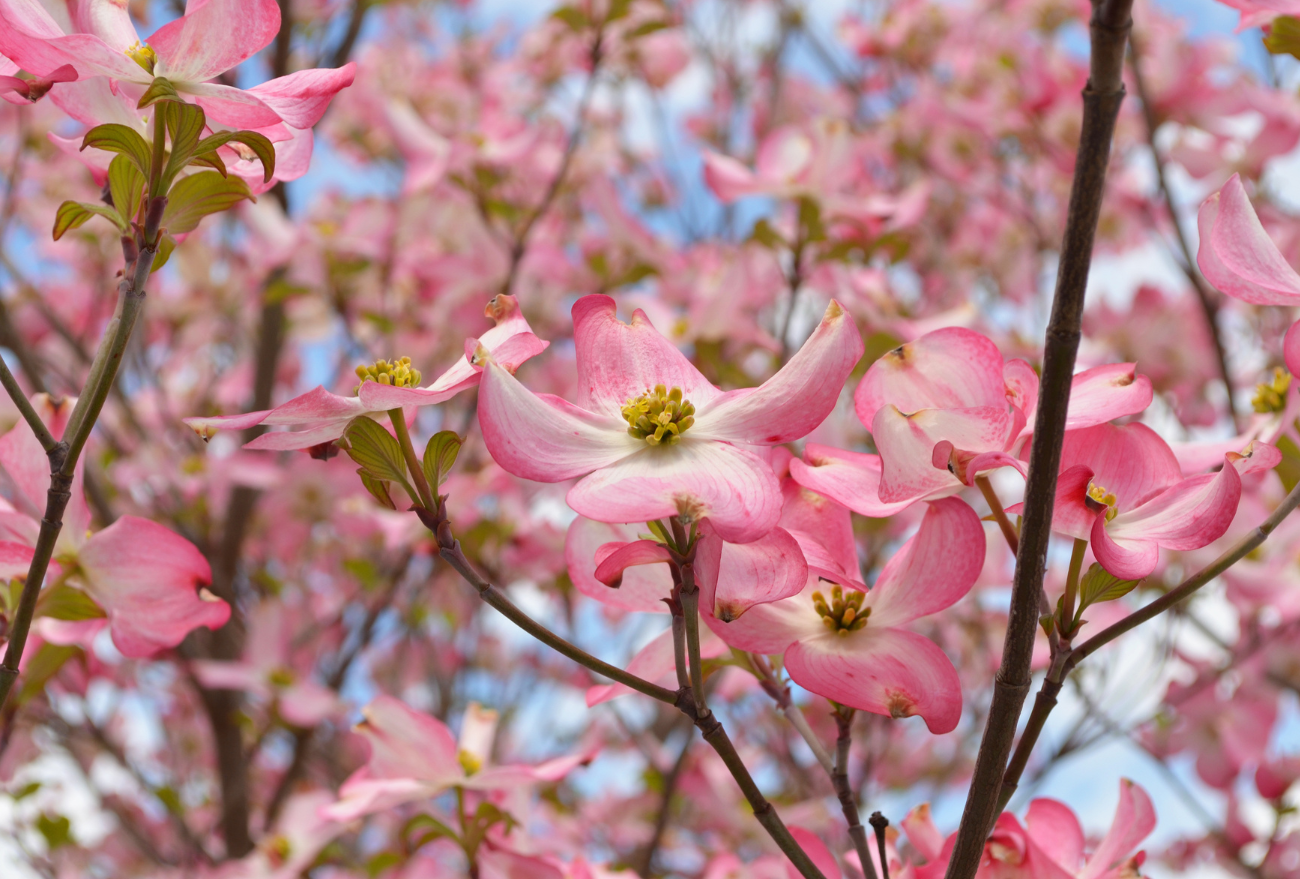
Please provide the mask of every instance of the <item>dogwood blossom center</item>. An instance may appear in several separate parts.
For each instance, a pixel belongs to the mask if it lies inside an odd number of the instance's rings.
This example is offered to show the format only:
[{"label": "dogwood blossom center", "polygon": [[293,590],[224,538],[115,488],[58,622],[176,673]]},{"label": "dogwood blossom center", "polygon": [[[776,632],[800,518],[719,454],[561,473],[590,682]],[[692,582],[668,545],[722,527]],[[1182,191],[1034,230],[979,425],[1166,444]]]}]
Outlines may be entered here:
[{"label": "dogwood blossom center", "polygon": [[814,608],[821,617],[825,627],[841,636],[846,636],[851,631],[856,631],[865,627],[871,614],[871,608],[862,609],[866,593],[850,590],[847,595],[840,585],[834,585],[832,590],[829,604],[823,593],[816,590],[812,595]]},{"label": "dogwood blossom center", "polygon": [[661,384],[635,398],[629,398],[621,410],[622,415],[629,425],[628,433],[635,438],[644,440],[652,446],[677,444],[681,435],[694,424],[695,407],[687,400],[683,400],[682,390],[676,386],[670,389]]},{"label": "dogwood blossom center", "polygon": [[[372,365],[359,365],[355,371],[362,384],[368,381],[373,381],[380,384],[403,388],[414,388],[420,386],[422,377],[420,372],[412,366],[410,357],[403,357],[394,361],[378,360]],[[354,391],[359,389],[359,384]]]},{"label": "dogwood blossom center", "polygon": [[1090,482],[1087,492],[1088,500],[1107,507],[1105,516],[1108,523],[1118,514],[1117,503],[1117,496],[1102,486]]},{"label": "dogwood blossom center", "polygon": [[1265,414],[1282,412],[1286,406],[1286,397],[1291,381],[1291,376],[1284,370],[1280,368],[1275,368],[1272,380],[1268,382],[1262,382],[1257,385],[1252,399],[1252,408],[1258,413]]},{"label": "dogwood blossom center", "polygon": [[125,54],[138,64],[148,75],[153,75],[157,60],[157,56],[153,47],[138,42],[125,50]]}]

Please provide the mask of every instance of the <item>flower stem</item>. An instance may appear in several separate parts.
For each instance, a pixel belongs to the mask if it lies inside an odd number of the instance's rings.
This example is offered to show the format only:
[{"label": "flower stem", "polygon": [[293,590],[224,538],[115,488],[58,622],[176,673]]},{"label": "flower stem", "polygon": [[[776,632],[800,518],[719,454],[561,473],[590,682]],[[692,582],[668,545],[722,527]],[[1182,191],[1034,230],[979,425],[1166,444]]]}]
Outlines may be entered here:
[{"label": "flower stem", "polygon": [[427,510],[434,510],[436,506],[432,491],[424,474],[422,462],[416,453],[406,423],[405,414],[402,408],[398,407],[387,412],[411,474],[419,497],[414,499],[422,504]]},{"label": "flower stem", "polygon": [[1069,637],[1073,632],[1074,605],[1076,600],[1084,555],[1088,545],[1088,541],[1077,538],[1073,542],[1072,553],[1067,575],[1065,591],[1063,596],[1058,627],[1064,637]]},{"label": "flower stem", "polygon": [[1019,536],[1014,525],[1009,519],[987,476],[977,476],[975,482],[989,506],[994,517],[997,522],[1004,537],[1013,554],[1018,551],[1019,541]]},{"label": "flower stem", "polygon": [[852,722],[856,713],[854,709],[839,706],[834,713],[838,731],[834,768],[832,781],[848,827],[848,831],[860,860],[865,879],[878,879],[870,856],[869,843],[865,828],[861,822],[859,810],[848,777],[848,764],[851,748]]}]

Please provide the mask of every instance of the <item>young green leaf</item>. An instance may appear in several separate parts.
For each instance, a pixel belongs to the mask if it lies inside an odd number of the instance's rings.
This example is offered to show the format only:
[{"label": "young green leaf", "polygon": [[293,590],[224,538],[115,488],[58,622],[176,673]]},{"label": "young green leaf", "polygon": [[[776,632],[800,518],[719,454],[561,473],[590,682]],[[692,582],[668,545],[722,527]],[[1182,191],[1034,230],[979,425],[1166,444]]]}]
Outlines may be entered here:
[{"label": "young green leaf", "polygon": [[156,77],[136,104],[139,109],[144,109],[160,101],[182,102],[180,96],[172,83],[164,77]]},{"label": "young green leaf", "polygon": [[45,588],[40,594],[34,615],[69,621],[81,621],[106,617],[105,612],[83,591],[65,583]]},{"label": "young green leaf", "polygon": [[1097,603],[1116,600],[1129,594],[1142,580],[1122,580],[1109,573],[1099,563],[1093,563],[1082,578],[1079,587],[1079,602],[1077,618],[1088,606]]},{"label": "young green leaf", "polygon": [[189,163],[191,165],[209,167],[219,172],[223,177],[228,175],[228,170],[224,162],[218,153],[214,150],[203,153],[198,153],[192,157]]},{"label": "young green leaf", "polygon": [[114,208],[120,216],[128,222],[138,219],[144,203],[145,177],[127,155],[116,155],[111,162],[108,171],[109,190]]},{"label": "young green leaf", "polygon": [[274,146],[267,137],[252,131],[226,131],[213,134],[199,142],[195,148],[194,155],[200,155],[213,151],[232,142],[240,143],[249,149],[262,163],[264,174],[264,182],[269,182],[275,170],[275,157]]},{"label": "young green leaf", "polygon": [[196,173],[177,181],[168,194],[168,203],[164,211],[161,225],[170,233],[175,234],[193,231],[205,216],[226,210],[243,200],[256,201],[246,183],[238,177],[225,177],[214,171]]},{"label": "young green leaf", "polygon": [[389,489],[390,482],[374,478],[364,467],[358,469],[357,473],[364,487],[381,505],[391,510],[397,510],[396,505],[391,496]]},{"label": "young green leaf", "polygon": [[177,242],[171,235],[165,234],[161,236],[157,246],[155,257],[151,267],[151,273],[159,271],[168,261],[176,246]]},{"label": "young green leaf", "polygon": [[68,231],[79,227],[93,216],[98,215],[110,220],[117,226],[120,233],[125,234],[130,228],[116,210],[105,205],[100,205],[66,201],[58,208],[53,229],[53,239],[58,240]]},{"label": "young green leaf", "polygon": [[151,164],[151,147],[139,132],[125,125],[117,123],[106,123],[90,129],[85,135],[80,150],[90,147],[126,155],[147,179]]},{"label": "young green leaf", "polygon": [[165,121],[171,141],[171,153],[160,181],[160,190],[166,192],[177,175],[190,161],[197,151],[206,122],[204,111],[198,106],[186,103],[175,103],[165,115]]},{"label": "young green leaf", "polygon": [[374,420],[363,416],[353,420],[343,434],[349,445],[347,451],[350,457],[376,480],[399,483],[414,500],[416,496],[407,479],[407,472],[403,454],[399,443],[388,431]]},{"label": "young green leaf", "polygon": [[422,465],[425,477],[435,493],[450,472],[464,440],[453,431],[441,431],[430,439],[425,449]]}]

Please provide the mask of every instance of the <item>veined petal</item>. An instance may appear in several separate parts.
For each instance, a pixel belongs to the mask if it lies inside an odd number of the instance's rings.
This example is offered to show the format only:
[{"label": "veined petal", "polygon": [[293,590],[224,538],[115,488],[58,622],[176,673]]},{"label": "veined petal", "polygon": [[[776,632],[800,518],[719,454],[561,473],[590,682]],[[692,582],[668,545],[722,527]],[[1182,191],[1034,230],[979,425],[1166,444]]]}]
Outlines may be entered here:
[{"label": "veined petal", "polygon": [[631,611],[663,612],[667,609],[663,602],[672,592],[671,575],[665,566],[639,566],[625,570],[620,588],[612,590],[595,578],[597,549],[614,541],[632,541],[637,539],[637,527],[630,525],[602,523],[579,515],[570,525],[565,540],[565,556],[569,575],[577,590],[607,605]]},{"label": "veined petal", "polygon": [[216,434],[219,430],[242,430],[262,424],[266,417],[270,414],[271,410],[262,410],[243,414],[224,416],[205,416],[183,418],[182,422],[191,428],[200,437],[206,441]]},{"label": "veined petal", "polygon": [[[119,92],[115,92],[109,79],[102,76],[95,76],[67,84],[50,92],[50,100],[71,117],[89,126],[110,123],[122,124],[144,134],[146,129],[132,101]],[[80,138],[75,145],[80,146]]]},{"label": "veined petal", "polygon": [[139,36],[131,20],[127,4],[118,0],[81,0],[81,2],[68,4],[75,30],[98,36],[110,47],[120,52],[125,52],[139,42]]},{"label": "veined petal", "polygon": [[828,577],[842,583],[835,575],[847,576],[856,583],[860,578],[860,568],[850,515],[845,506],[804,487],[790,478],[782,483],[784,503],[780,525],[793,534],[803,548],[810,567],[814,564],[808,557],[807,545],[795,532],[809,535],[818,545],[828,567],[834,569],[835,574],[827,573]]},{"label": "veined petal", "polygon": [[445,724],[430,715],[417,711],[398,699],[381,693],[362,710],[363,720],[353,728],[369,745],[369,756],[366,767],[371,778],[401,779],[414,778],[438,787],[449,786],[463,779],[464,771],[459,762],[457,741]]},{"label": "veined petal", "polygon": [[[723,621],[735,620],[754,605],[779,600],[798,594],[807,583],[808,567],[798,544],[786,529],[775,527],[758,540],[745,544],[725,543],[717,534],[712,522],[706,518],[701,524],[700,546],[695,567],[704,601],[711,602],[711,612]],[[720,548],[720,552],[705,552],[705,546]]]},{"label": "veined petal", "polygon": [[25,577],[29,570],[30,564],[34,555],[34,549],[26,545],[10,541],[0,541],[0,579],[9,580],[20,576]]},{"label": "veined petal", "polygon": [[694,430],[698,436],[752,444],[779,444],[803,437],[823,422],[837,401],[844,382],[862,355],[863,345],[854,320],[832,299],[819,325],[803,346],[785,366],[758,388],[731,392],[698,409]]},{"label": "veined petal", "polygon": [[758,191],[759,187],[754,174],[744,165],[733,158],[705,150],[703,154],[703,170],[705,183],[723,203],[729,203]]},{"label": "veined petal", "polygon": [[[529,391],[501,366],[489,361],[484,370],[479,397],[478,416],[486,447],[497,463],[514,475],[542,482],[559,482],[611,466],[643,451],[659,451],[628,435],[624,422],[581,409],[556,398],[546,399]],[[607,520],[625,522],[658,518],[666,513],[645,513]]]},{"label": "veined petal", "polygon": [[1300,320],[1291,325],[1284,337],[1283,351],[1284,361],[1288,370],[1293,376],[1300,375]]},{"label": "veined petal", "polygon": [[934,331],[889,352],[873,363],[855,392],[855,411],[864,425],[871,429],[877,412],[890,403],[906,414],[925,409],[965,409],[985,407],[1006,408],[1006,390],[1003,377],[1003,359],[995,344],[979,333],[958,326]]},{"label": "veined petal", "polygon": [[178,90],[193,96],[196,102],[205,112],[210,121],[234,128],[245,129],[262,129],[280,124],[280,115],[250,91],[218,83],[198,82],[178,83]]},{"label": "veined petal", "polygon": [[661,384],[668,388],[680,387],[684,397],[699,411],[721,394],[672,343],[659,334],[639,308],[628,325],[618,321],[616,301],[605,295],[587,295],[578,300],[572,310],[578,379],[578,407],[621,420],[621,408],[627,401]]},{"label": "veined petal", "polygon": [[1142,412],[1150,405],[1153,395],[1151,380],[1146,376],[1136,374],[1136,363],[1121,363],[1098,366],[1076,374],[1072,380],[1066,425],[1067,430],[1083,428],[1110,421],[1117,418]]},{"label": "veined petal", "polygon": [[1170,446],[1147,426],[1137,422],[1122,426],[1106,424],[1065,432],[1060,468],[1062,472],[1073,466],[1085,465],[1094,471],[1093,483],[1116,495],[1120,511],[1133,509],[1155,495],[1182,481],[1182,471]]},{"label": "veined petal", "polygon": [[590,762],[595,757],[595,750],[556,758],[537,764],[510,764],[490,766],[466,778],[460,785],[466,789],[481,790],[511,790],[561,780],[576,768]]},{"label": "veined petal", "polygon": [[1013,423],[1005,406],[962,409],[923,409],[906,416],[891,403],[878,411],[872,424],[872,432],[881,454],[882,468],[880,499],[888,503],[954,494],[962,488],[962,482],[949,471],[934,466],[933,453],[935,445],[944,440],[951,442],[956,449],[968,452],[1004,451]]},{"label": "veined petal", "polygon": [[[780,486],[770,467],[754,454],[724,443],[692,440],[689,435],[673,446],[651,447],[639,442],[643,449],[616,462],[605,465],[576,484],[567,495],[568,504],[578,513],[603,522],[641,522],[687,512],[696,520],[708,518],[724,541],[747,543],[765,535],[778,521],[781,509]],[[487,443],[490,451],[507,470],[512,468]],[[524,452],[535,458],[545,455],[532,447]],[[589,454],[585,469],[592,469]],[[485,412],[480,402],[481,421]],[[553,475],[545,481],[558,481]]]},{"label": "veined petal", "polygon": [[773,655],[780,654],[798,640],[817,637],[826,632],[821,618],[814,608],[812,594],[815,590],[813,584],[807,584],[799,594],[779,601],[754,605],[745,614],[727,623],[710,615],[700,614],[707,627],[731,647],[752,652]]},{"label": "veined petal", "polygon": [[1153,572],[1159,560],[1159,544],[1152,540],[1139,538],[1112,539],[1105,526],[1104,516],[1099,515],[1095,521],[1091,533],[1091,549],[1098,562],[1111,574],[1122,579],[1139,580]]},{"label": "veined petal", "polygon": [[146,40],[158,55],[156,75],[187,83],[197,83],[209,80],[236,66],[268,45],[279,31],[281,20],[279,5],[275,0],[208,0],[201,4],[189,3],[185,15],[161,27]]},{"label": "veined petal", "polygon": [[962,499],[946,498],[930,502],[918,531],[885,565],[867,599],[872,614],[868,626],[895,626],[939,611],[951,606],[967,594],[974,584],[983,566],[986,547],[984,530],[976,513]]},{"label": "veined petal", "polygon": [[1038,798],[1031,802],[1027,811],[1025,823],[1029,835],[1035,844],[1053,861],[1071,876],[1076,875],[1083,861],[1084,834],[1077,818],[1069,807],[1058,801],[1046,798]]},{"label": "veined petal", "polygon": [[879,498],[882,465],[880,456],[837,449],[832,447],[810,443],[805,447],[804,460],[794,459],[790,460],[790,475],[797,483],[862,515],[877,518],[884,518],[894,515],[914,502],[913,497],[887,504]]},{"label": "veined petal", "polygon": [[793,644],[785,653],[786,668],[792,679],[808,690],[845,705],[874,713],[897,718],[920,715],[932,733],[943,734],[955,728],[960,717],[962,701],[959,677],[950,660],[935,644],[922,636],[906,630],[869,624],[866,628],[845,636],[827,632]]},{"label": "veined petal", "polygon": [[349,822],[366,815],[389,810],[408,802],[433,797],[444,789],[413,778],[372,778],[364,766],[344,781],[339,790],[340,800],[319,810],[322,817],[336,822]]},{"label": "veined petal", "polygon": [[338,68],[320,68],[303,70],[262,83],[247,90],[275,112],[281,121],[295,129],[310,129],[320,120],[335,94],[354,83],[356,62],[349,62]]},{"label": "veined petal", "polygon": [[[1078,539],[1089,540],[1095,521],[1101,511],[1088,505],[1088,490],[1093,481],[1094,472],[1085,465],[1075,465],[1058,474],[1055,502],[1053,509],[1053,531]],[[1009,513],[1020,514],[1024,505],[1018,504],[1008,509]]]},{"label": "veined petal", "polygon": [[88,594],[106,611],[114,643],[122,654],[131,657],[144,657],[180,643],[191,630],[201,626],[216,630],[230,618],[230,605],[198,587],[211,583],[211,570],[207,561],[192,543],[157,523],[132,516],[125,516],[91,537],[79,551],[78,562]]},{"label": "veined petal", "polygon": [[665,563],[670,561],[672,556],[667,547],[653,540],[645,539],[628,542],[610,542],[598,548],[595,557],[597,564],[594,574],[595,579],[609,588],[618,588],[621,584],[625,570],[632,567]]},{"label": "veined petal", "polygon": [[1238,175],[1234,174],[1220,190],[1205,200],[1198,213],[1199,246],[1197,262],[1206,279],[1224,293],[1252,304],[1267,305],[1300,305],[1300,276],[1289,265],[1263,227],[1245,192]]},{"label": "veined petal", "polygon": [[1228,460],[1218,473],[1192,477],[1152,498],[1130,512],[1122,509],[1106,527],[1113,539],[1127,538],[1152,540],[1169,549],[1182,550],[1196,549],[1212,542],[1225,533],[1236,512],[1241,493],[1240,472]]},{"label": "veined petal", "polygon": [[264,433],[244,445],[245,450],[290,451],[304,450],[339,439],[352,419],[348,418],[322,422],[305,430]]},{"label": "veined petal", "polygon": [[[632,658],[625,670],[645,680],[672,688],[676,687],[674,644],[671,629],[667,629],[653,639]],[[635,692],[623,684],[600,684],[589,688],[586,695],[587,705],[591,707],[622,695]],[[721,656],[728,652],[727,644],[706,627],[700,630],[701,659],[711,659]],[[707,624],[713,619],[710,615],[702,614],[702,618]]]},{"label": "veined petal", "polygon": [[0,54],[16,63],[19,67],[38,77],[47,77],[63,65],[72,65],[81,77],[106,76],[137,82],[148,82],[150,78],[138,64],[94,34],[67,34],[38,0],[3,0],[0,4]]},{"label": "veined petal", "polygon": [[1137,847],[1154,829],[1156,820],[1153,804],[1145,791],[1127,778],[1121,779],[1119,803],[1110,829],[1083,869],[1078,875],[1079,879],[1098,879],[1108,874],[1129,857]]},{"label": "veined petal", "polygon": [[[788,831],[814,864],[827,879],[842,879],[843,873],[836,859],[824,842],[812,832],[801,827],[791,825]],[[791,863],[786,863],[787,879],[800,879],[802,873]]]}]

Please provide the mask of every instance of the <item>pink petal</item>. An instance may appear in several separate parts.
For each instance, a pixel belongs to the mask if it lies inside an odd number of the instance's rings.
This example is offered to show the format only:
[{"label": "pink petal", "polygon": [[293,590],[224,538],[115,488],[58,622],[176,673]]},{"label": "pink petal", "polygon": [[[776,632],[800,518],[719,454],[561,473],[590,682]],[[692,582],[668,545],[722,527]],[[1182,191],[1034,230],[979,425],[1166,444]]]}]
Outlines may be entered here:
[{"label": "pink petal", "polygon": [[706,519],[701,525],[701,534],[695,567],[706,609],[725,622],[738,618],[753,605],[780,600],[798,594],[808,581],[808,567],[798,544],[786,529],[776,527],[757,540],[746,544],[724,543],[718,535],[711,521]]},{"label": "pink petal", "polygon": [[[672,633],[669,628],[657,636],[636,654],[629,663],[626,670],[643,679],[671,688],[676,689],[675,659]],[[632,693],[631,689],[621,684],[604,684],[590,687],[586,695],[587,703],[590,707],[620,696]],[[701,659],[716,658],[728,653],[728,645],[709,629],[700,629]],[[713,619],[709,616],[701,615],[706,623]]]},{"label": "pink petal", "polygon": [[200,626],[217,630],[229,620],[230,605],[198,587],[212,582],[209,563],[192,543],[157,523],[132,516],[124,516],[89,539],[81,549],[77,560],[86,580],[86,590],[108,615],[114,645],[127,657],[145,657],[180,643],[191,630]]},{"label": "pink petal", "polygon": [[[736,543],[747,543],[765,535],[778,521],[781,509],[780,486],[770,467],[754,454],[723,443],[693,440],[688,436],[676,445],[653,447],[640,443],[641,451],[604,466],[577,483],[567,494],[568,505],[581,515],[607,522],[636,522],[688,513],[696,520],[708,517],[722,539]],[[527,477],[504,462],[496,452],[485,428],[483,433],[490,452],[507,469]],[[547,451],[531,450],[533,458],[547,457]],[[480,402],[480,420],[485,414]],[[591,469],[590,457],[584,467]]]},{"label": "pink petal", "polygon": [[1124,862],[1155,827],[1156,821],[1154,809],[1150,798],[1143,789],[1127,779],[1121,779],[1119,803],[1111,826],[1098,848],[1093,852],[1083,870],[1078,875],[1078,879],[1099,879]]},{"label": "pink petal", "polygon": [[197,659],[190,662],[190,667],[198,681],[205,687],[215,689],[225,689],[255,693],[269,698],[270,690],[262,670],[242,662],[234,662]]},{"label": "pink petal", "polygon": [[[1085,465],[1075,465],[1058,474],[1056,497],[1053,513],[1053,531],[1078,539],[1089,540],[1098,515],[1103,511],[1097,507],[1090,507],[1088,503],[1088,490],[1094,479],[1093,471]],[[1020,513],[1024,505],[1018,504],[1013,508],[1008,508],[1009,512]]]},{"label": "pink petal", "polygon": [[720,393],[675,346],[658,333],[642,310],[636,310],[629,325],[617,320],[615,300],[605,295],[587,295],[578,300],[572,310],[578,379],[578,407],[621,420],[621,408],[626,402],[661,384],[667,388],[680,387],[684,397],[700,411]]},{"label": "pink petal", "polygon": [[800,484],[862,515],[886,519],[915,502],[911,498],[891,503],[880,501],[879,494],[881,471],[880,456],[842,450],[827,446],[810,443],[805,447],[804,460],[794,459],[790,461],[790,476]]},{"label": "pink petal", "polygon": [[1153,572],[1158,562],[1159,554],[1159,544],[1152,540],[1136,538],[1112,539],[1105,526],[1104,516],[1098,515],[1091,532],[1091,547],[1093,554],[1106,571],[1121,579],[1134,580],[1142,579]]},{"label": "pink petal", "polygon": [[253,87],[247,90],[275,112],[284,123],[295,129],[310,129],[321,119],[335,94],[354,83],[356,62],[349,62],[339,68],[302,70]]},{"label": "pink petal", "polygon": [[[613,465],[642,451],[659,451],[628,435],[625,422],[584,410],[553,397],[544,398],[529,391],[504,369],[493,362],[484,368],[479,397],[478,416],[486,447],[496,462],[514,475],[542,482],[559,482]],[[665,514],[647,514],[608,521],[642,521]]]},{"label": "pink petal", "polygon": [[511,335],[492,336],[500,327],[495,328],[476,340],[467,340],[465,346],[466,356],[459,359],[427,388],[399,388],[366,381],[359,389],[359,396],[365,406],[377,410],[384,410],[406,406],[430,405],[442,402],[469,388],[479,385],[483,367],[474,363],[474,352],[481,346],[487,349],[497,364],[512,374],[525,362],[545,350],[550,345],[529,331],[525,330]]},{"label": "pink petal", "polygon": [[872,612],[868,627],[899,625],[950,607],[969,592],[983,567],[986,545],[984,530],[976,513],[961,499],[947,498],[930,502],[917,532],[885,565],[867,599]]},{"label": "pink petal", "polygon": [[190,427],[197,434],[205,440],[209,439],[220,430],[243,430],[261,424],[269,414],[271,410],[263,410],[243,414],[226,416],[190,417],[182,419],[183,423]]},{"label": "pink petal", "polygon": [[[795,535],[801,546],[806,546],[795,532],[808,535],[818,545],[819,557],[823,558],[824,575],[837,582],[846,582],[838,577],[847,576],[856,582],[861,576],[856,543],[848,510],[843,505],[801,486],[793,480],[785,480],[782,484],[784,504],[780,525]],[[808,564],[814,566],[810,558]]]},{"label": "pink petal", "polygon": [[910,811],[900,823],[909,843],[922,857],[926,863],[934,861],[942,854],[944,839],[933,821],[929,804],[923,803]]},{"label": "pink petal", "polygon": [[1072,876],[1076,873],[1083,860],[1084,837],[1080,822],[1067,805],[1053,799],[1039,798],[1030,802],[1025,821],[1028,832],[1034,843],[1052,860]]},{"label": "pink petal", "polygon": [[350,419],[342,419],[322,423],[301,431],[271,432],[265,433],[245,444],[244,448],[251,450],[278,451],[304,450],[336,440],[342,436]]},{"label": "pink petal", "polygon": [[1151,403],[1153,396],[1151,381],[1147,376],[1136,375],[1136,365],[1131,363],[1100,365],[1073,376],[1066,425],[1067,430],[1088,427],[1144,411]]},{"label": "pink petal", "polygon": [[[822,840],[813,833],[799,826],[791,825],[789,829],[790,834],[827,879],[839,879],[843,874],[834,856]],[[801,879],[801,874],[795,866],[787,861],[786,868],[789,879]]]},{"label": "pink petal", "polygon": [[571,523],[566,536],[565,557],[570,577],[578,591],[609,606],[631,611],[660,612],[666,610],[663,600],[670,595],[672,588],[671,575],[664,566],[641,566],[625,570],[619,589],[611,589],[595,578],[596,550],[613,541],[630,541],[636,539],[637,528],[633,526],[603,523],[579,516]]},{"label": "pink petal", "polygon": [[193,96],[211,122],[238,129],[263,129],[282,123],[279,114],[251,92],[218,83],[196,82],[179,83],[177,89]]},{"label": "pink petal", "polygon": [[863,347],[857,326],[836,300],[832,300],[816,330],[789,362],[760,387],[724,394],[708,405],[699,408],[693,430],[702,437],[757,444],[779,444],[801,438],[821,424],[834,407],[846,379],[862,355]]},{"label": "pink petal", "polygon": [[19,576],[26,577],[34,554],[34,548],[22,544],[8,541],[0,541],[0,579],[7,581]]},{"label": "pink petal", "polygon": [[1085,465],[1094,471],[1093,483],[1115,494],[1121,511],[1132,509],[1164,490],[1182,481],[1182,473],[1176,457],[1168,444],[1146,425],[1135,423],[1121,426],[1107,424],[1066,432],[1060,465],[1062,472],[1075,465]]},{"label": "pink petal", "polygon": [[805,132],[793,127],[783,127],[769,134],[760,145],[756,158],[756,172],[761,181],[769,186],[794,182],[807,172],[813,159],[814,148],[812,140]]},{"label": "pink petal", "polygon": [[1006,400],[1002,356],[994,343],[980,334],[964,328],[952,327],[931,332],[882,356],[869,369],[855,392],[855,411],[864,425],[871,429],[877,412],[890,403],[906,415],[922,409],[964,409],[984,407],[1005,408]]},{"label": "pink petal", "polygon": [[618,588],[621,584],[625,569],[632,567],[665,563],[671,560],[672,556],[667,547],[653,540],[646,539],[623,543],[619,542],[608,543],[598,549],[595,558],[597,565],[594,575],[597,580],[609,588]]},{"label": "pink petal", "polygon": [[201,4],[189,3],[185,15],[159,28],[146,41],[157,53],[158,61],[155,73],[178,82],[193,83],[209,80],[236,66],[268,45],[278,32],[281,24],[279,4],[274,0],[207,0]]},{"label": "pink petal", "polygon": [[872,432],[881,454],[882,468],[880,499],[886,502],[899,502],[956,493],[963,485],[951,472],[934,467],[933,452],[935,445],[946,439],[957,449],[970,452],[1003,451],[1013,424],[1005,406],[964,409],[923,409],[906,416],[891,403],[877,412],[872,425]]},{"label": "pink petal", "polygon": [[843,636],[826,632],[794,644],[785,652],[786,668],[792,679],[808,690],[845,705],[874,713],[897,718],[920,715],[933,734],[947,733],[956,727],[961,713],[962,698],[959,678],[949,659],[933,642],[914,632],[869,624],[865,629]]},{"label": "pink petal", "polygon": [[[16,492],[12,498],[22,511],[37,520],[44,516],[50,484],[49,459],[29,426],[21,421],[0,438],[0,467],[11,482]],[[63,516],[63,525],[55,550],[56,554],[73,553],[83,543],[91,521],[90,512],[84,496],[83,485],[85,463],[83,458],[77,465],[71,490],[72,495]],[[34,395],[32,401],[48,428],[57,428],[48,398],[43,395]]]},{"label": "pink petal", "polygon": [[464,771],[459,762],[457,742],[447,726],[434,717],[417,711],[398,699],[381,693],[362,710],[364,720],[353,729],[368,743],[370,755],[365,768],[372,779],[415,779],[437,786],[449,786],[462,780]]},{"label": "pink petal", "polygon": [[797,640],[821,636],[826,631],[820,616],[814,608],[812,596],[817,583],[808,583],[800,593],[789,598],[774,602],[754,605],[741,617],[725,622],[711,615],[702,615],[704,622],[719,638],[732,647],[752,652],[778,656]]},{"label": "pink petal", "polygon": [[1197,262],[1206,279],[1224,293],[1252,304],[1269,305],[1300,305],[1300,277],[1288,264],[1262,226],[1242,186],[1239,175],[1234,174],[1219,192],[1206,199],[1198,213],[1200,241]]},{"label": "pink petal", "polygon": [[345,706],[334,691],[327,687],[313,682],[302,682],[288,687],[281,691],[279,698],[279,713],[289,723],[299,727],[308,729],[342,713]]},{"label": "pink petal", "polygon": [[490,766],[464,779],[459,786],[475,790],[510,790],[563,779],[576,768],[590,762],[595,755],[594,751],[557,758],[534,765],[513,764]]},{"label": "pink petal", "polygon": [[753,173],[746,167],[735,159],[706,150],[703,154],[704,176],[706,184],[723,203],[729,203],[758,191],[759,187]]},{"label": "pink petal", "polygon": [[3,0],[0,4],[0,54],[14,62],[21,68],[38,77],[47,77],[63,65],[72,65],[81,77],[107,76],[134,82],[148,82],[150,78],[141,67],[120,51],[106,44],[100,37],[90,34],[67,34],[42,6],[39,0]]},{"label": "pink petal", "polygon": [[1190,478],[1172,487],[1130,511],[1121,510],[1106,527],[1112,538],[1153,540],[1168,549],[1187,550],[1199,548],[1212,542],[1225,533],[1235,514],[1241,493],[1241,481],[1237,468],[1227,461],[1218,474],[1208,474]]},{"label": "pink petal", "polygon": [[1300,375],[1300,326],[1300,320],[1291,325],[1284,337],[1283,352],[1284,361],[1288,370],[1293,376]]},{"label": "pink petal", "polygon": [[1013,359],[1004,364],[1003,375],[1008,401],[1024,413],[1028,424],[1032,426],[1039,390],[1039,378],[1032,366],[1022,359]]},{"label": "pink petal", "polygon": [[339,788],[340,801],[320,809],[320,817],[339,822],[349,822],[365,815],[389,810],[406,803],[435,796],[446,788],[432,785],[427,782],[411,778],[372,778],[365,767],[354,772]]},{"label": "pink petal", "polygon": [[[133,103],[120,91],[115,91],[111,80],[102,76],[96,76],[66,84],[50,93],[50,100],[71,117],[89,126],[107,123],[116,123],[125,125],[145,135],[145,128]],[[80,138],[75,145],[80,148]]]}]

